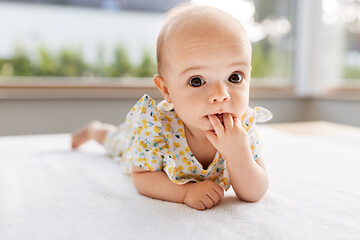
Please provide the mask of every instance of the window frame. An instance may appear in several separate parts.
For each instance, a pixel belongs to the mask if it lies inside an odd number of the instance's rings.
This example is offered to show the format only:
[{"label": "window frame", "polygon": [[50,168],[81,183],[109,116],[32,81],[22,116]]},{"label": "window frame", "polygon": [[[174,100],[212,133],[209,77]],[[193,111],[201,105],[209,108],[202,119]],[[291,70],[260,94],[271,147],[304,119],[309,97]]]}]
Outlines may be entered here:
[{"label": "window frame", "polygon": [[321,62],[320,57],[323,49],[318,50],[318,46],[322,46],[324,40],[322,36],[319,37],[321,30],[324,26],[322,22],[322,0],[318,1],[306,0],[296,1],[297,6],[296,17],[296,31],[295,35],[296,41],[296,48],[294,64],[293,79],[296,95],[307,97],[338,99],[351,99],[356,100],[360,99],[360,86],[355,86],[349,87],[344,84],[342,85],[328,86],[323,82],[327,79],[323,79],[321,72]]}]

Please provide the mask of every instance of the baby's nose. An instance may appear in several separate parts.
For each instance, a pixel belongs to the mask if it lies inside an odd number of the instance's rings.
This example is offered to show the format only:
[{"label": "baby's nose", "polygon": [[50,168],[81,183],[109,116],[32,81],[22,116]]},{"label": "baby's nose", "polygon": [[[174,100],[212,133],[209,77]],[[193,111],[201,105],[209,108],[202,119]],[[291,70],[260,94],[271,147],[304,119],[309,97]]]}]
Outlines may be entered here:
[{"label": "baby's nose", "polygon": [[213,90],[209,98],[209,102],[212,103],[228,102],[230,99],[230,95],[227,90],[226,87],[219,85],[215,86],[214,86]]}]

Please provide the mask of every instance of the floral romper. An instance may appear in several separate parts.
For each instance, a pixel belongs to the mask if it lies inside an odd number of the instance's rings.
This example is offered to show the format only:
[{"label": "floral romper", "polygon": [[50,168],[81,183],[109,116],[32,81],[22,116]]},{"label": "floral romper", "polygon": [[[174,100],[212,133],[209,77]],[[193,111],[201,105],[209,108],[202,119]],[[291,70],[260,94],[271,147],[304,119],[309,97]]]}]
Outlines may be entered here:
[{"label": "floral romper", "polygon": [[[226,160],[222,158],[221,153],[217,152],[212,162],[205,170],[202,165],[194,156],[187,144],[183,122],[176,113],[171,104],[164,100],[157,105],[154,100],[145,94],[135,105],[128,114],[125,122],[120,125],[117,130],[109,132],[106,136],[104,141],[104,145],[107,151],[120,165],[125,172],[130,174],[133,165],[144,168],[149,171],[164,171],[173,182],[179,184],[184,184],[190,181],[197,182],[205,180],[210,180],[217,183],[226,190],[230,187],[229,174],[226,165]],[[249,107],[247,111],[241,119],[242,124],[247,132],[252,153],[255,161],[261,157],[261,144],[255,126],[255,122],[264,122],[270,120],[272,116],[271,112],[261,107],[256,107],[253,109]]]}]

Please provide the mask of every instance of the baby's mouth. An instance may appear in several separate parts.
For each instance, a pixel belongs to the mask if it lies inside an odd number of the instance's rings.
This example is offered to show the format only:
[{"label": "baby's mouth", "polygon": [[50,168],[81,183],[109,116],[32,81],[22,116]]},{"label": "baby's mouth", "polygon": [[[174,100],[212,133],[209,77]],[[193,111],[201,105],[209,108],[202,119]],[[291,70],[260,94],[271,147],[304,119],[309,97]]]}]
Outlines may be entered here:
[{"label": "baby's mouth", "polygon": [[[221,114],[212,114],[217,117],[224,126],[223,116],[222,112]],[[205,116],[209,119],[209,115]]]},{"label": "baby's mouth", "polygon": [[215,114],[217,118],[218,116],[218,118],[222,124],[224,124],[223,121],[223,114]]}]

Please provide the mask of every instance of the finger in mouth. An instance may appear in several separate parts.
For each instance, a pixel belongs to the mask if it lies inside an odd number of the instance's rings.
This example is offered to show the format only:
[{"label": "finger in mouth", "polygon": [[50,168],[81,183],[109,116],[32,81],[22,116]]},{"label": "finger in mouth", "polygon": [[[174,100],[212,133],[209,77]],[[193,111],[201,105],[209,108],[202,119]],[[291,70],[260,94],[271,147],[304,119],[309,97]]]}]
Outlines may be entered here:
[{"label": "finger in mouth", "polygon": [[215,114],[218,119],[219,119],[222,124],[224,124],[223,121],[223,114]]}]

